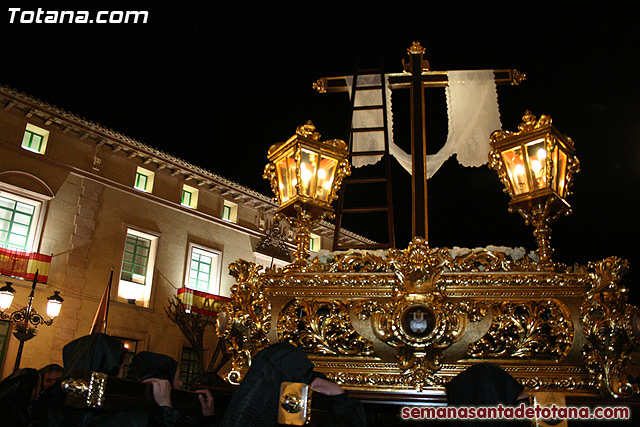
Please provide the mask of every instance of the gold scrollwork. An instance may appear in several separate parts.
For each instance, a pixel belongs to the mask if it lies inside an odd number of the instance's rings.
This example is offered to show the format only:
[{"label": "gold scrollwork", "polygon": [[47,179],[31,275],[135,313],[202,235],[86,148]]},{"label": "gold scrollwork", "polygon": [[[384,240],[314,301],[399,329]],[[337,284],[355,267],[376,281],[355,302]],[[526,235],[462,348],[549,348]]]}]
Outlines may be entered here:
[{"label": "gold scrollwork", "polygon": [[467,353],[467,357],[475,359],[508,358],[530,358],[560,360],[568,354],[573,341],[573,325],[569,311],[560,301],[547,300],[543,301],[528,301],[524,302],[505,301],[495,304],[491,308],[494,316],[492,324],[488,332],[480,339],[470,344]]},{"label": "gold scrollwork", "polygon": [[410,54],[423,54],[426,52],[425,47],[421,46],[420,42],[414,41],[411,46],[406,51]]},{"label": "gold scrollwork", "polygon": [[620,285],[620,279],[628,271],[628,261],[615,257],[611,257],[597,263],[589,263],[589,267],[595,280],[592,289],[587,292],[584,303],[581,307],[581,319],[584,334],[588,342],[583,348],[583,357],[587,368],[597,379],[601,390],[607,392],[616,397],[628,397],[638,393],[638,385],[629,383],[626,376],[626,369],[632,352],[638,348],[640,344],[638,329],[640,315],[637,308],[626,303],[626,295],[627,289]]},{"label": "gold scrollwork", "polygon": [[250,366],[251,355],[270,344],[266,336],[271,326],[271,306],[268,295],[259,279],[259,272],[261,266],[243,260],[239,260],[229,265],[229,272],[235,278],[237,283],[231,289],[231,301],[226,303],[222,306],[220,318],[216,329],[219,338],[226,341],[227,348],[231,356],[231,369],[226,378],[231,383],[238,384]]},{"label": "gold scrollwork", "polygon": [[365,357],[374,355],[372,344],[356,332],[351,323],[349,316],[351,303],[337,300],[294,299],[287,304],[279,315],[278,330],[279,341],[287,341],[307,352],[322,355],[344,355]]},{"label": "gold scrollwork", "polygon": [[394,272],[400,281],[401,285],[400,291],[408,293],[419,293],[424,294],[428,301],[432,301],[441,300],[444,296],[444,287],[443,283],[438,281],[448,258],[450,258],[447,248],[437,249],[433,250],[429,248],[428,243],[422,237],[414,237],[406,250],[389,249],[389,261],[393,267]]},{"label": "gold scrollwork", "polygon": [[440,367],[440,358],[442,350],[461,338],[466,327],[467,317],[463,311],[450,310],[446,298],[444,282],[439,280],[448,255],[445,249],[431,250],[424,239],[416,236],[405,251],[389,250],[389,261],[398,279],[395,283],[392,300],[382,302],[369,300],[361,302],[356,311],[361,319],[370,318],[370,324],[376,337],[390,346],[397,348],[398,366],[406,383],[410,384],[417,390],[436,384],[434,374]]},{"label": "gold scrollwork", "polygon": [[[496,250],[475,250],[459,256],[452,256],[450,251],[446,248],[431,249],[422,242],[411,242],[414,248],[420,247],[420,250],[413,250],[410,255],[398,250],[391,250],[386,257],[377,253],[350,251],[339,253],[333,253],[327,258],[322,259],[317,257],[310,260],[306,271],[319,273],[323,272],[332,273],[346,272],[351,273],[376,273],[395,272],[394,264],[420,265],[420,259],[428,260],[433,264],[428,267],[433,274],[438,274],[448,272],[468,272],[515,271],[519,272],[540,270],[539,264],[525,254],[518,259],[512,259],[507,253]],[[412,256],[417,259],[413,261],[399,259],[407,256]],[[567,268],[558,263],[557,271]],[[407,271],[406,274],[416,274]],[[338,275],[335,279],[341,279]]]},{"label": "gold scrollwork", "polygon": [[513,70],[512,75],[512,85],[518,85],[525,80],[526,80],[526,74],[517,70]]},{"label": "gold scrollwork", "polygon": [[328,79],[326,78],[321,78],[317,80],[317,81],[313,83],[312,87],[313,89],[318,91],[318,93],[326,93],[328,85]]},{"label": "gold scrollwork", "polygon": [[334,254],[332,258],[326,262],[322,262],[319,258],[315,258],[309,261],[308,271],[313,272],[351,272],[360,273],[383,272],[391,272],[391,266],[387,258],[383,258],[382,256],[366,252],[359,252],[351,250],[347,252]]}]

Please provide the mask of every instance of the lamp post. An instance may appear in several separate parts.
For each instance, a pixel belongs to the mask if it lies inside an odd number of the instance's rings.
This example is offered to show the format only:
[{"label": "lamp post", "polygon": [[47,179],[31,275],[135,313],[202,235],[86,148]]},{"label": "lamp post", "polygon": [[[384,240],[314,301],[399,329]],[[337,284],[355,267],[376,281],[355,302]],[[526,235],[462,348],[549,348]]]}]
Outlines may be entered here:
[{"label": "lamp post", "polygon": [[18,370],[20,363],[24,342],[35,336],[35,331],[30,329],[29,324],[33,325],[34,329],[40,324],[51,325],[55,317],[59,315],[63,300],[58,291],[54,291],[54,294],[48,298],[47,309],[48,320],[38,313],[32,306],[38,275],[36,270],[32,285],[27,306],[19,309],[9,314],[3,312],[10,307],[16,292],[13,288],[11,282],[6,282],[6,285],[0,289],[0,319],[8,320],[25,325],[24,331],[14,331],[13,334],[20,342],[14,368],[14,371]]},{"label": "lamp post", "polygon": [[289,266],[289,270],[304,271],[309,252],[310,230],[324,218],[333,218],[332,202],[337,198],[337,194],[344,177],[350,174],[350,165],[347,160],[348,150],[346,143],[339,139],[320,141],[320,135],[310,120],[306,124],[298,127],[295,134],[285,142],[275,144],[270,147],[268,153],[269,162],[266,166],[263,177],[271,182],[271,186],[280,206],[277,210],[276,218],[286,218],[293,227],[297,228],[296,237],[297,248],[294,262]]},{"label": "lamp post", "polygon": [[571,208],[565,199],[571,194],[570,188],[573,183],[573,174],[579,172],[580,167],[578,159],[573,155],[574,149],[573,141],[568,137],[560,133],[553,125],[550,116],[542,115],[538,120],[530,111],[526,111],[517,132],[497,131],[491,135],[492,150],[489,155],[490,167],[496,170],[510,197],[509,212],[517,211],[522,215],[526,223],[534,226],[534,234],[538,247],[537,252],[541,265],[548,268],[552,266],[550,240],[551,231],[549,224],[563,214],[568,215],[572,213]]}]

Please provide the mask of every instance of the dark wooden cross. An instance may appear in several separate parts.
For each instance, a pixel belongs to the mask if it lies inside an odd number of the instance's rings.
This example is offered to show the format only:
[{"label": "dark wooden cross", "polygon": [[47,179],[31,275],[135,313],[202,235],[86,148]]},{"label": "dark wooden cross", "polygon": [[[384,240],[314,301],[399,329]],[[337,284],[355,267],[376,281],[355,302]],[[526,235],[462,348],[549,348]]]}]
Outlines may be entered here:
[{"label": "dark wooden cross", "polygon": [[[428,221],[426,171],[426,143],[425,120],[425,103],[424,88],[444,87],[448,85],[448,71],[431,71],[428,63],[423,57],[425,50],[418,42],[414,42],[408,50],[409,56],[409,63],[403,62],[404,73],[388,74],[389,85],[390,89],[405,88],[410,88],[411,119],[412,175],[412,233],[413,237],[421,236],[428,240]],[[323,78],[314,83],[314,88],[320,92],[343,92],[348,91],[345,76]],[[494,71],[496,85],[516,85],[525,79],[525,75],[514,69],[498,69]]]}]

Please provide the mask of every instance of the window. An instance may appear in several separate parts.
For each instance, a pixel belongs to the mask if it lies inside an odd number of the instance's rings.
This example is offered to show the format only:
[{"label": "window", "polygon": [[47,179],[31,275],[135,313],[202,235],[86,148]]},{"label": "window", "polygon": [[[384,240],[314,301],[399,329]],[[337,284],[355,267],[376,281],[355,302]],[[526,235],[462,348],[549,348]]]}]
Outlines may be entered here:
[{"label": "window", "polygon": [[185,276],[185,287],[196,290],[216,295],[219,293],[220,277],[222,256],[221,252],[190,243],[187,270]]},{"label": "window", "polygon": [[195,209],[197,208],[198,200],[198,189],[191,187],[187,185],[183,185],[181,204],[188,207]]},{"label": "window", "polygon": [[222,219],[235,223],[237,222],[237,205],[231,202],[225,200],[223,205],[222,218]]},{"label": "window", "polygon": [[321,237],[317,235],[313,234],[311,234],[310,243],[309,247],[310,251],[316,252],[320,250],[321,248]]},{"label": "window", "polygon": [[45,154],[48,139],[49,135],[49,131],[38,127],[28,123],[23,137],[22,145],[21,145],[24,149],[41,154]]},{"label": "window", "polygon": [[148,308],[150,298],[158,236],[145,233],[129,228],[127,230],[122,263],[118,293],[118,297],[124,299],[133,304],[139,304]]},{"label": "window", "polygon": [[154,173],[148,170],[138,166],[136,173],[134,185],[134,189],[135,188],[142,191],[151,193],[153,188],[154,178]]},{"label": "window", "polygon": [[197,353],[194,349],[186,347],[182,347],[182,353],[180,363],[180,378],[183,382],[186,389],[191,389],[190,384],[198,375],[198,360]]},{"label": "window", "polygon": [[125,349],[126,353],[124,363],[124,367],[123,372],[126,377],[129,367],[133,358],[137,352],[137,347],[138,341],[126,338],[113,336],[122,343]]},{"label": "window", "polygon": [[26,252],[32,252],[37,246],[37,238],[41,228],[40,213],[42,210],[43,202],[27,198],[0,190],[0,247],[15,249]]}]

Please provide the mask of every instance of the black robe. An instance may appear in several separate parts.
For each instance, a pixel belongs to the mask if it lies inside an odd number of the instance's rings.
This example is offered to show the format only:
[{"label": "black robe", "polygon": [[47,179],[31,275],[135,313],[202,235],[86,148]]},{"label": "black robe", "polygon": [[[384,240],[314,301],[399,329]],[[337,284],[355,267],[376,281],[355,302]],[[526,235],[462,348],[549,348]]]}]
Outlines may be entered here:
[{"label": "black robe", "polygon": [[[235,392],[226,410],[221,426],[244,426],[248,427],[277,426],[277,420],[280,388],[281,382],[300,382],[308,384],[317,376],[324,376],[313,371],[314,365],[301,350],[288,343],[276,343],[259,352],[253,359],[249,370],[238,388]],[[336,396],[323,396],[315,392],[312,399],[312,411],[310,424],[321,426],[366,426],[366,417],[361,402],[347,397],[346,393]]]}]

